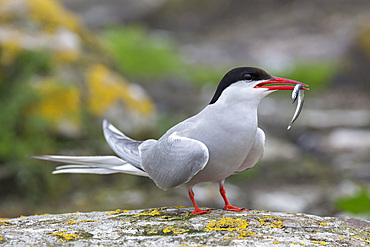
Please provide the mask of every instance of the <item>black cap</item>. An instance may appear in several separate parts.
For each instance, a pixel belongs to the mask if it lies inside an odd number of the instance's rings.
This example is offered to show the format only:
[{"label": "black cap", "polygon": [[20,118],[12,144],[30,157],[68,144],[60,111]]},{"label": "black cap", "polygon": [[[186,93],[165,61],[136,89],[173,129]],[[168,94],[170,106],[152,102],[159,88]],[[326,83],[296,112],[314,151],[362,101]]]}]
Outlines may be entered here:
[{"label": "black cap", "polygon": [[210,103],[208,104],[212,104],[216,102],[221,95],[224,90],[233,83],[244,80],[250,81],[271,80],[274,78],[269,74],[263,70],[258,68],[252,67],[239,67],[231,70],[227,73],[225,75],[220,82],[214,95]]}]

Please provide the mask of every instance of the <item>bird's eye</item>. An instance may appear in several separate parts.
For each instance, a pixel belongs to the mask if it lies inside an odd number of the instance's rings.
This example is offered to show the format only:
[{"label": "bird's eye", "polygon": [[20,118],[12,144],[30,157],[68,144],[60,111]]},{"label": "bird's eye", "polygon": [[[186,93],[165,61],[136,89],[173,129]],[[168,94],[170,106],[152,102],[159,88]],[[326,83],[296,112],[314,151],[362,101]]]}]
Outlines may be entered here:
[{"label": "bird's eye", "polygon": [[252,75],[248,73],[247,73],[245,74],[244,74],[243,78],[244,76],[244,80],[252,80]]}]

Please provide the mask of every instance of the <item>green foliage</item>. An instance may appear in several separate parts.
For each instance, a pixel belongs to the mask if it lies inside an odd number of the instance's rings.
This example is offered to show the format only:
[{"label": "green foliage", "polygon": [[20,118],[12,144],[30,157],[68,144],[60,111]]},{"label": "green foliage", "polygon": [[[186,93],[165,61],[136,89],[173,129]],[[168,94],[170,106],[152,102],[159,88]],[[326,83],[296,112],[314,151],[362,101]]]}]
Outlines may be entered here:
[{"label": "green foliage", "polygon": [[362,189],[352,196],[341,198],[336,201],[336,206],[340,211],[345,212],[350,212],[356,214],[369,214],[370,216],[370,192],[366,188],[362,188]]},{"label": "green foliage", "polygon": [[150,34],[143,26],[128,26],[123,28],[111,28],[103,33],[103,39],[111,54],[115,59],[120,69],[124,75],[135,79],[156,80],[154,79],[173,77],[189,80],[196,83],[201,84],[212,82],[218,83],[224,71],[204,66],[186,64],[181,58],[176,46],[168,36],[161,34]]},{"label": "green foliage", "polygon": [[[15,62],[11,65],[1,67],[2,75],[0,82],[0,106],[2,113],[0,117],[0,166],[4,167],[14,179],[17,184],[9,184],[9,181],[5,180],[0,181],[1,192],[4,196],[11,186],[16,193],[21,193],[24,197],[32,201],[37,201],[41,199],[43,195],[51,186],[45,186],[45,184],[49,185],[53,182],[47,177],[45,173],[50,173],[50,169],[40,169],[36,162],[26,161],[26,155],[38,153],[46,150],[51,150],[55,143],[48,136],[48,123],[41,119],[29,114],[25,114],[27,108],[33,101],[37,100],[37,96],[30,88],[26,82],[33,76],[49,72],[50,66],[48,56],[42,52],[34,52],[29,51],[20,53]],[[28,163],[34,163],[31,166],[24,165]]]},{"label": "green foliage", "polygon": [[310,88],[316,90],[322,88],[328,87],[329,83],[336,72],[337,68],[335,63],[331,62],[309,63],[298,63],[292,71],[286,70],[288,71],[280,76],[300,81],[310,85]]},{"label": "green foliage", "polygon": [[130,26],[132,27],[120,28],[113,28],[103,33],[103,36],[108,48],[118,63],[120,68],[125,75],[140,78],[144,78],[149,79],[160,75],[171,74],[181,71],[182,62],[177,54],[174,46],[169,39],[162,35],[150,35],[145,32],[145,29],[139,26]]}]

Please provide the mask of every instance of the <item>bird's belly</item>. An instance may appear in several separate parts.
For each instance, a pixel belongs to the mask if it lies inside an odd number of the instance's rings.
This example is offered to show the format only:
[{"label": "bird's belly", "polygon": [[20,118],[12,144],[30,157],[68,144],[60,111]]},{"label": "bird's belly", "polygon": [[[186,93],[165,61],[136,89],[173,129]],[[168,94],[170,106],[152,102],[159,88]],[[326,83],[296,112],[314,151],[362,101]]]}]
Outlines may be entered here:
[{"label": "bird's belly", "polygon": [[197,173],[188,183],[188,184],[192,185],[203,182],[209,182],[218,181],[222,180],[231,175],[238,169],[245,159],[253,143],[255,134],[253,131],[247,135],[229,136],[231,138],[223,138],[222,140],[216,141],[212,143],[206,143],[208,142],[203,140],[209,150],[209,160],[207,164],[204,169]]}]

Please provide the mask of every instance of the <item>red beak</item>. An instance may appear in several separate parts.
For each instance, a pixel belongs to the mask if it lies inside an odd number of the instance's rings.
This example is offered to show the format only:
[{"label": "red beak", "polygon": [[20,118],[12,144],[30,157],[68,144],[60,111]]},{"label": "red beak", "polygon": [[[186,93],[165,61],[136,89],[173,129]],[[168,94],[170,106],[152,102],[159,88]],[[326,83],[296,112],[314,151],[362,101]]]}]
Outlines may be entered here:
[{"label": "red beak", "polygon": [[304,86],[306,86],[301,88],[304,90],[308,90],[308,88],[304,88],[307,87],[308,87],[308,85],[301,82],[295,81],[293,80],[276,77],[273,77],[273,80],[262,82],[256,85],[254,88],[268,88],[268,90],[293,90],[295,86],[295,85],[300,84]]}]

